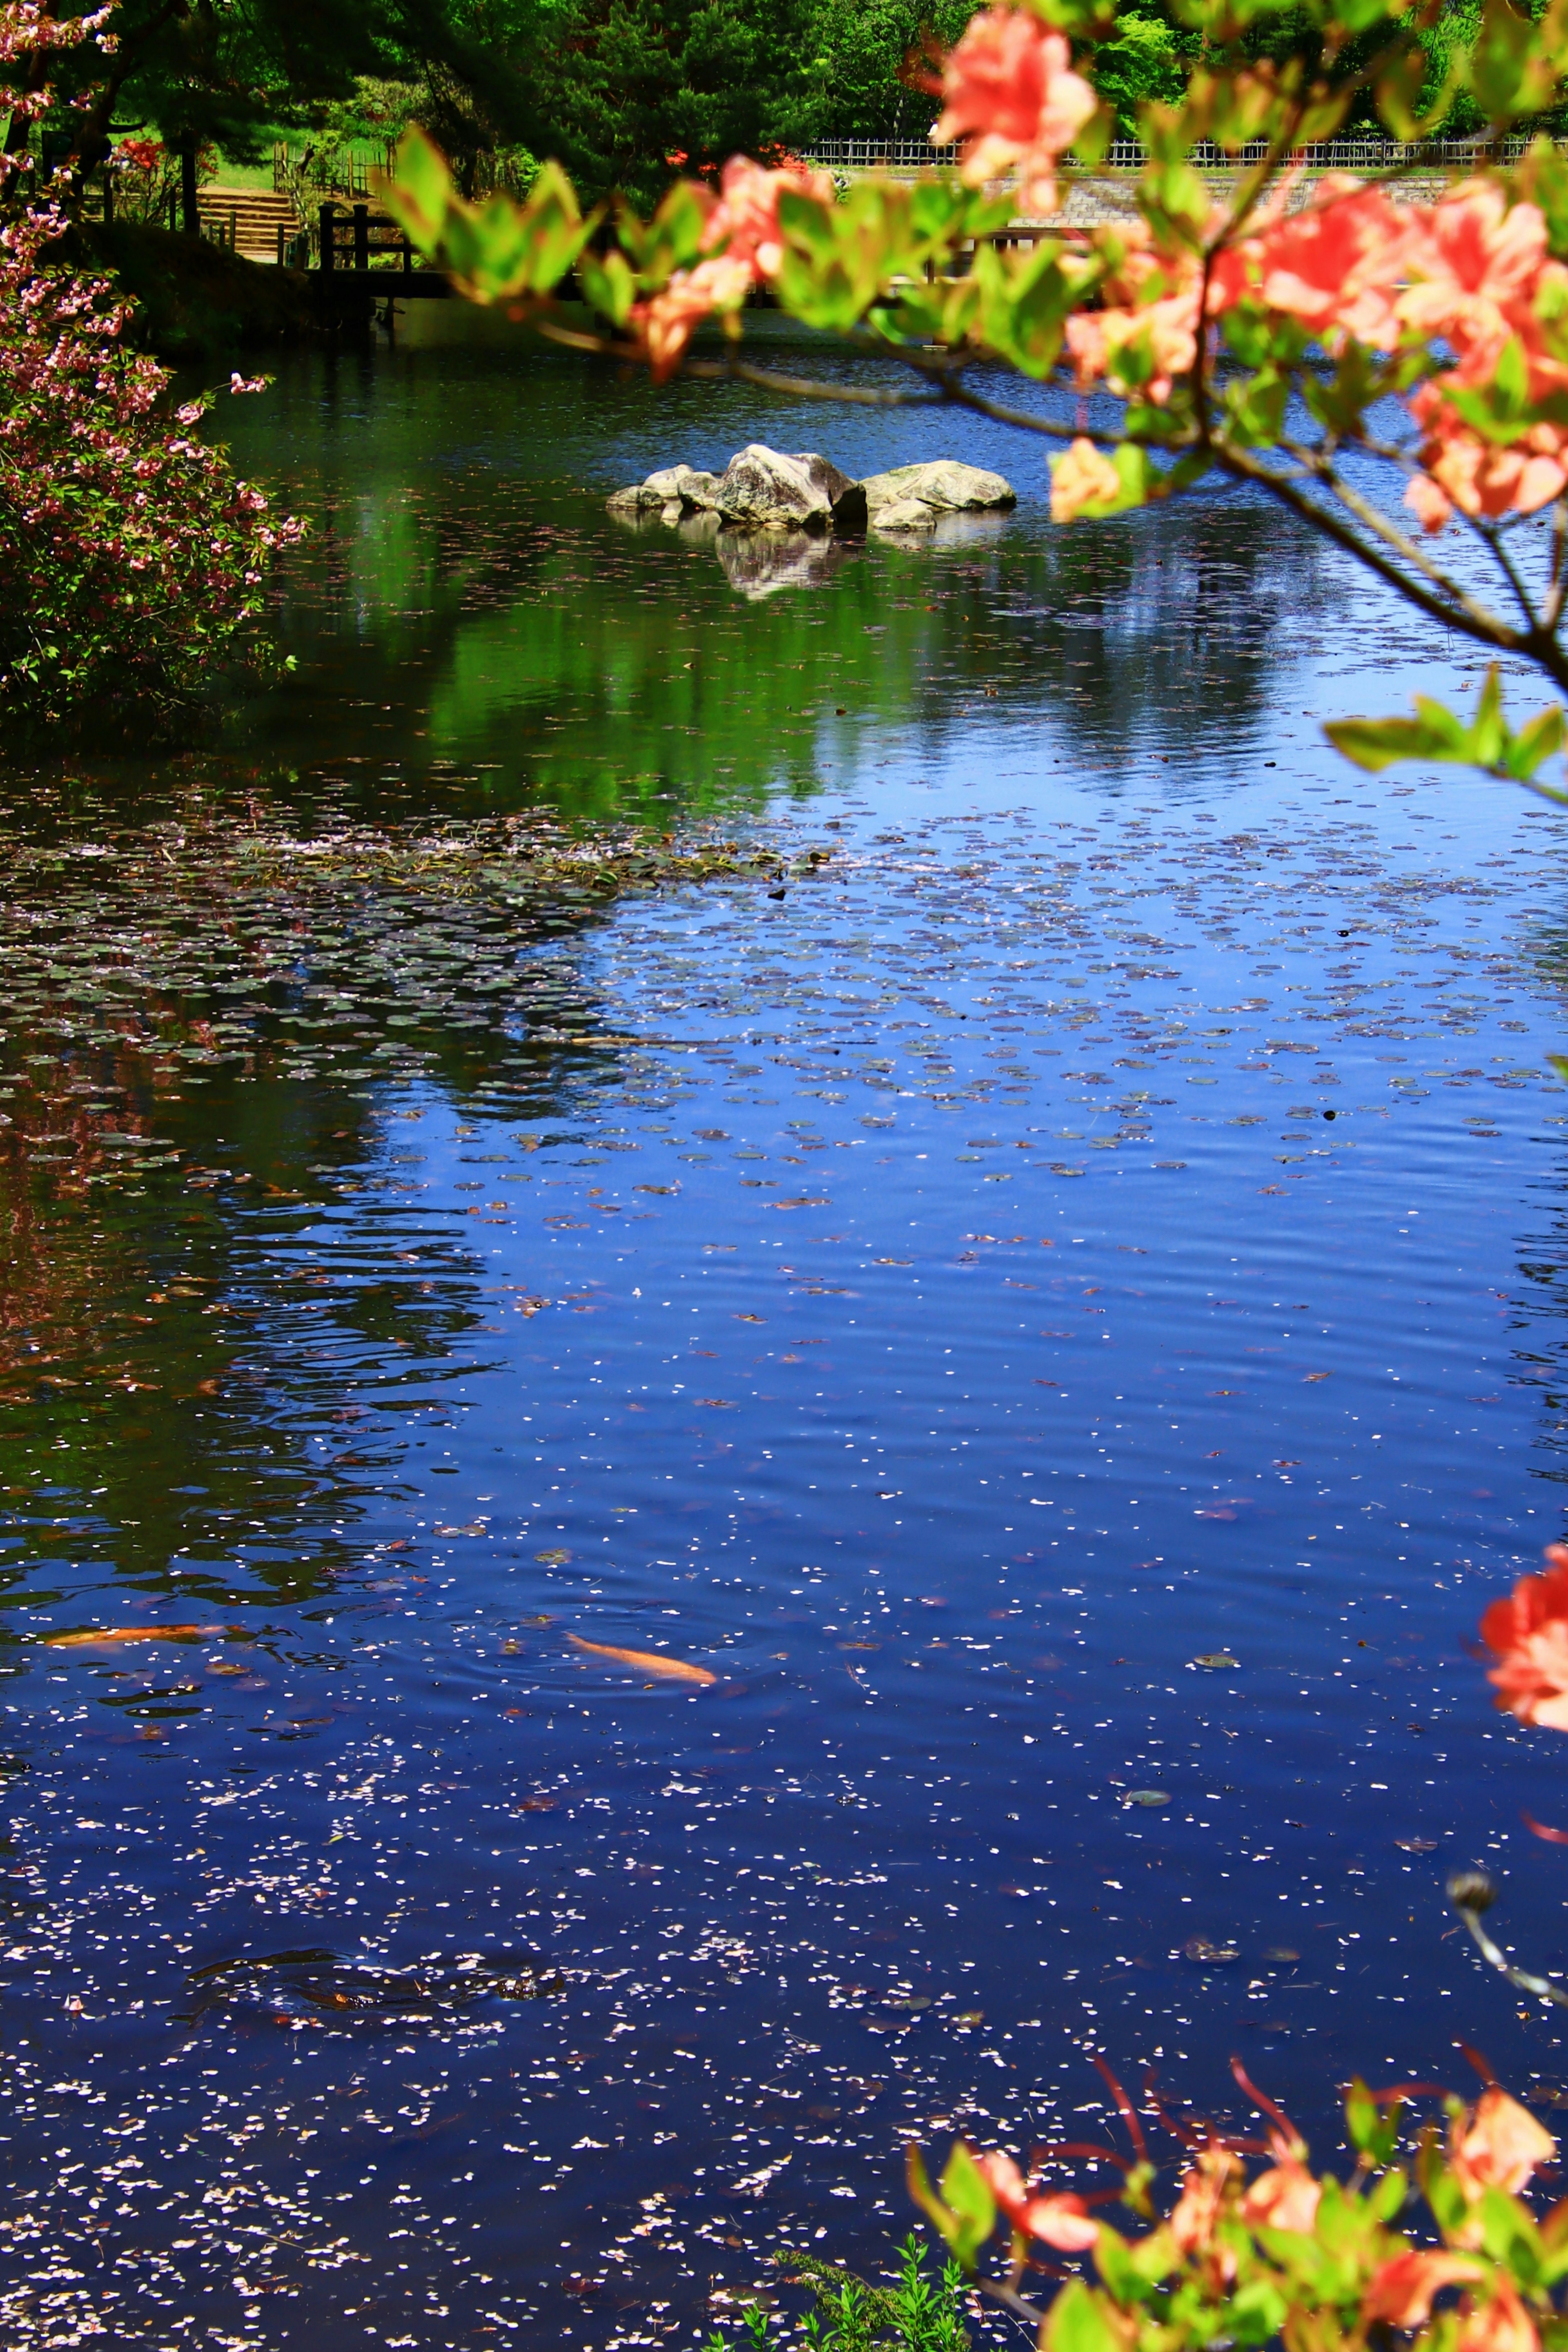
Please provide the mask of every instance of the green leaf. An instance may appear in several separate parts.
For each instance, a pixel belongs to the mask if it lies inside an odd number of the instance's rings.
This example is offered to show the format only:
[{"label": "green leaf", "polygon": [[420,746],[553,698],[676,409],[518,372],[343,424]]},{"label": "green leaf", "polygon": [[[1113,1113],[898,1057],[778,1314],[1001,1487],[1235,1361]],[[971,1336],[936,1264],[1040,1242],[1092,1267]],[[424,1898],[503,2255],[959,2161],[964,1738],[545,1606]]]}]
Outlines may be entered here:
[{"label": "green leaf", "polygon": [[420,251],[450,272],[461,291],[481,304],[550,292],[574,265],[602,215],[598,210],[584,217],[570,181],[555,163],[542,167],[522,206],[500,194],[478,209],[457,194],[443,158],[421,132],[410,131],[398,149],[395,175],[381,190],[384,203]]},{"label": "green leaf", "polygon": [[994,2232],[996,2217],[995,2199],[967,2146],[960,2140],[954,2144],[942,2177],[940,2189],[959,2227],[950,2242],[955,2253],[966,2268],[973,2268],[977,2252]]},{"label": "green leaf", "polygon": [[395,152],[392,181],[383,193],[388,205],[416,245],[429,252],[437,242],[455,190],[444,156],[419,127],[412,126],[405,134]]},{"label": "green leaf", "polygon": [[1521,2202],[1495,2187],[1488,2187],[1480,2199],[1480,2216],[1483,2250],[1492,2260],[1507,2267],[1521,2289],[1531,2292],[1541,2280],[1542,2248],[1535,2222]]},{"label": "green leaf", "polygon": [[906,2182],[912,2200],[927,2216],[947,2243],[953,2245],[960,2226],[955,2217],[938,2197],[931,2187],[922,2154],[917,2144],[911,2141],[906,2145],[905,2158]]},{"label": "green leaf", "polygon": [[1550,139],[1538,135],[1511,176],[1514,192],[1539,206],[1546,221],[1549,248],[1556,257],[1568,253],[1568,157],[1561,154]]},{"label": "green leaf", "polygon": [[1537,772],[1543,761],[1563,749],[1568,731],[1563,707],[1555,705],[1540,713],[1517,733],[1510,729],[1502,714],[1500,674],[1495,663],[1489,668],[1470,725],[1429,698],[1416,697],[1414,718],[1377,720],[1356,719],[1329,724],[1324,731],[1344,755],[1364,769],[1380,770],[1406,758],[1423,758],[1444,763],[1473,766],[1510,780],[1527,782],[1554,800],[1565,797],[1561,792],[1538,781]]},{"label": "green leaf", "polygon": [[618,206],[616,224],[618,242],[642,282],[651,290],[664,285],[676,269],[689,267],[700,257],[711,207],[705,192],[691,181],[678,181],[668,192],[646,226],[627,204]]},{"label": "green leaf", "polygon": [[626,325],[637,292],[636,278],[623,252],[612,251],[602,262],[591,253],[584,253],[577,265],[577,281],[588,303],[619,329]]},{"label": "green leaf", "polygon": [[1393,2167],[1382,2174],[1368,2193],[1366,2201],[1369,2211],[1377,2221],[1385,2223],[1392,2222],[1402,2208],[1408,2192],[1408,2180],[1402,2168]]},{"label": "green leaf", "polygon": [[1558,5],[1549,8],[1540,26],[1513,10],[1507,0],[1486,0],[1481,25],[1470,56],[1469,80],[1475,100],[1489,121],[1500,124],[1524,114],[1539,112],[1552,103],[1558,88],[1562,30]]},{"label": "green leaf", "polygon": [[1358,2075],[1352,2081],[1345,2096],[1344,2105],[1347,2133],[1352,2146],[1361,2153],[1368,2152],[1375,2140],[1381,2120],[1381,2112],[1363,2080]]},{"label": "green leaf", "polygon": [[1106,2309],[1104,2297],[1079,2278],[1071,2279],[1060,2291],[1051,2304],[1041,2336],[1046,2352],[1124,2352],[1123,2338],[1111,2324]]}]

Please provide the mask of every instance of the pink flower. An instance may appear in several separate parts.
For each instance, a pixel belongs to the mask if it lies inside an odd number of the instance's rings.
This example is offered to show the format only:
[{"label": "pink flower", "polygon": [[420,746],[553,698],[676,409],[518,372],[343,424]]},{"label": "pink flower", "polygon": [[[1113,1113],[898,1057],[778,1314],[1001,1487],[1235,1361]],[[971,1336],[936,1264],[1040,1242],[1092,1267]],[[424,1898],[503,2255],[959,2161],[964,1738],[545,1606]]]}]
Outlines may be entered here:
[{"label": "pink flower", "polygon": [[1410,2250],[1384,2263],[1373,2277],[1363,2297],[1362,2316],[1364,2324],[1379,2322],[1405,2330],[1424,2326],[1429,2317],[1434,2295],[1445,2285],[1478,2279],[1484,2274],[1480,2264],[1467,2256],[1445,2251]]},{"label": "pink flower", "polygon": [[[1510,1598],[1493,1603],[1481,1618],[1480,1637],[1500,1658],[1488,1678],[1498,1688],[1497,1705],[1528,1723],[1542,1723],[1552,1728],[1568,1729],[1568,1547],[1553,1544],[1545,1552],[1548,1574],[1521,1578]],[[1472,512],[1492,510],[1470,504],[1437,466],[1428,462],[1428,467],[1457,503]],[[1493,463],[1513,452],[1488,450]]]},{"label": "pink flower", "polygon": [[1506,2272],[1500,2270],[1491,2300],[1478,2305],[1468,2296],[1460,2306],[1455,2352],[1540,2352],[1540,2340],[1536,2326]]},{"label": "pink flower", "polygon": [[1065,455],[1052,463],[1051,511],[1053,520],[1063,523],[1071,521],[1087,508],[1117,497],[1121,486],[1115,467],[1086,436],[1074,439]]},{"label": "pink flower", "polygon": [[[1228,2183],[1241,2169],[1240,2158],[1219,2145],[1200,2147],[1182,2179],[1180,2195],[1166,2224],[1180,2252],[1188,2259],[1210,2250]],[[1227,2277],[1234,2272],[1234,2257],[1226,2248],[1224,2252]]]},{"label": "pink flower", "polygon": [[1483,2093],[1471,2114],[1450,2129],[1449,2167],[1468,2199],[1476,2200],[1489,2187],[1515,2195],[1527,2185],[1536,2168],[1555,2156],[1555,2140],[1528,2110],[1495,2085]]},{"label": "pink flower", "polygon": [[778,216],[779,196],[787,190],[826,204],[833,201],[832,175],[794,162],[770,171],[744,156],[735,156],[724,166],[720,200],[710,210],[701,240],[706,257],[691,268],[677,270],[662,290],[633,306],[628,323],[648,354],[655,382],[662,382],[678,367],[697,326],[707,317],[738,310],[753,284],[774,276],[783,262],[784,246]]},{"label": "pink flower", "polygon": [[231,395],[258,394],[267,391],[271,380],[264,375],[247,380],[238,371],[231,372],[229,389]]},{"label": "pink flower", "polygon": [[[1134,307],[1108,307],[1098,311],[1079,311],[1066,320],[1065,340],[1075,362],[1080,390],[1104,376],[1120,394],[1135,388],[1158,404],[1168,401],[1173,378],[1190,371],[1195,361],[1200,292],[1195,282],[1184,291]],[[1151,372],[1131,375],[1126,357],[1135,348],[1147,352]]]},{"label": "pink flower", "polygon": [[1405,502],[1412,510],[1425,531],[1435,533],[1445,528],[1453,513],[1452,502],[1440,486],[1428,476],[1422,474],[1415,477],[1405,490]]},{"label": "pink flower", "polygon": [[1415,280],[1397,299],[1398,319],[1414,339],[1425,341],[1443,336],[1459,349],[1479,343],[1496,350],[1509,338],[1512,310],[1529,302],[1547,254],[1547,226],[1539,207],[1525,202],[1508,209],[1502,190],[1489,182],[1468,181],[1430,209],[1405,207],[1420,233],[1408,250]]},{"label": "pink flower", "polygon": [[[1418,456],[1437,490],[1468,515],[1497,518],[1511,511],[1532,513],[1555,499],[1568,485],[1568,436],[1561,427],[1543,423],[1530,428],[1513,444],[1502,446],[1474,433],[1443,401],[1440,384],[1421,387],[1409,404],[1427,433]],[[1568,1697],[1548,1686],[1567,1658],[1554,1660],[1553,1651],[1564,1638],[1548,1630],[1535,1638],[1529,1654],[1533,1662],[1509,1659],[1489,1676],[1500,1688],[1512,1687],[1521,1675],[1526,1705],[1506,1696],[1498,1701],[1528,1720],[1568,1729]],[[1537,1706],[1528,1697],[1531,1687],[1546,1701]]]},{"label": "pink flower", "polygon": [[1017,165],[1020,201],[1027,208],[1048,214],[1057,208],[1056,163],[1096,111],[1097,100],[1089,83],[1071,70],[1068,42],[1026,9],[998,5],[978,11],[946,59],[942,84],[943,110],[929,134],[934,145],[966,141],[962,176],[975,186]]},{"label": "pink flower", "polygon": [[769,171],[745,156],[735,156],[723,167],[720,200],[710,217],[701,241],[705,254],[721,250],[728,260],[744,262],[757,278],[766,279],[775,276],[782,263],[784,247],[778,217],[779,197],[786,191],[829,205],[835,200],[831,174],[793,161],[779,168]]},{"label": "pink flower", "polygon": [[1312,2231],[1321,2193],[1321,2185],[1297,2158],[1282,2158],[1274,2167],[1257,2177],[1249,2185],[1242,2200],[1242,2214],[1251,2223],[1306,2234]]},{"label": "pink flower", "polygon": [[1082,2197],[1062,2192],[1041,2196],[1031,2191],[1015,2161],[1004,2152],[987,2152],[975,2158],[976,2167],[985,2179],[1000,2209],[1015,2229],[1039,2239],[1061,2252],[1087,2252],[1097,2241],[1100,2227],[1089,2214]]},{"label": "pink flower", "polygon": [[654,382],[662,383],[679,364],[696,326],[711,314],[735,310],[742,304],[753,282],[749,262],[723,256],[703,261],[691,270],[677,271],[661,292],[634,306],[629,318],[633,329],[648,353]]},{"label": "pink flower", "polygon": [[1226,255],[1214,274],[1216,309],[1252,294],[1271,309],[1294,317],[1324,339],[1348,334],[1374,348],[1392,349],[1400,339],[1395,303],[1420,233],[1414,207],[1395,207],[1379,189],[1363,187],[1346,175],[1325,175],[1311,203],[1294,214],[1277,215],[1263,231]]}]

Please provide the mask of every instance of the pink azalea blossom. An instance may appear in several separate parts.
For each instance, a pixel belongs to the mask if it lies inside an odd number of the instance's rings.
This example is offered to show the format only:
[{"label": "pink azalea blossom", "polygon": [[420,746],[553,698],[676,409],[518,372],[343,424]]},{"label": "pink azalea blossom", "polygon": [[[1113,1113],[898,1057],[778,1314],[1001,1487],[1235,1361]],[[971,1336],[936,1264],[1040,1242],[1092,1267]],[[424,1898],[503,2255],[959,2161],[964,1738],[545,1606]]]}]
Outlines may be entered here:
[{"label": "pink azalea blossom", "polygon": [[756,278],[763,281],[776,275],[782,262],[784,247],[778,215],[779,198],[786,191],[828,205],[835,200],[831,174],[794,161],[770,171],[744,156],[734,156],[721,173],[720,200],[709,218],[701,242],[705,254],[721,250],[728,260],[746,262]]},{"label": "pink azalea blossom", "polygon": [[1089,506],[1100,504],[1117,496],[1121,485],[1114,465],[1085,436],[1075,438],[1063,457],[1053,463],[1051,479],[1051,511],[1054,521],[1070,522]]},{"label": "pink azalea blossom", "polygon": [[1225,2147],[1215,2145],[1199,2148],[1181,2180],[1181,2193],[1166,2224],[1180,2252],[1187,2258],[1217,2251],[1224,2275],[1234,2276],[1236,2256],[1228,2247],[1215,2249],[1214,2239],[1227,2185],[1241,2169],[1240,2158]]},{"label": "pink azalea blossom", "polygon": [[942,84],[943,109],[930,135],[934,145],[965,142],[963,174],[967,184],[977,186],[1016,167],[1020,200],[1026,209],[1049,214],[1057,208],[1056,165],[1096,111],[1096,97],[1089,84],[1071,69],[1068,42],[1026,8],[997,5],[977,12],[946,60]]},{"label": "pink azalea blossom", "polygon": [[1272,2168],[1258,2176],[1249,2185],[1241,2201],[1244,2217],[1252,2223],[1308,2235],[1313,2229],[1321,2191],[1320,2183],[1298,2158],[1284,2156]]},{"label": "pink azalea blossom", "polygon": [[1015,2161],[1004,2152],[990,2151],[974,2158],[976,2167],[985,2179],[1000,2209],[1015,2229],[1068,2253],[1088,2251],[1097,2241],[1100,2227],[1088,2212],[1083,2198],[1068,2192],[1040,2194],[1031,2189]]},{"label": "pink azalea blossom", "polygon": [[1514,2196],[1525,2188],[1539,2166],[1550,2162],[1557,2151],[1554,2139],[1525,2107],[1494,2084],[1484,2092],[1471,2113],[1450,2128],[1449,2167],[1468,2199],[1477,2200],[1490,2187]]},{"label": "pink azalea blossom", "polygon": [[1500,2270],[1492,2297],[1479,2305],[1467,2296],[1458,2312],[1455,2352],[1540,2352],[1540,2339],[1536,2326],[1508,2273]]},{"label": "pink azalea blossom", "polygon": [[630,327],[647,352],[655,382],[663,382],[679,366],[697,326],[707,317],[737,312],[753,286],[773,277],[783,263],[784,245],[778,213],[780,196],[787,190],[826,205],[834,200],[831,175],[793,161],[771,171],[745,157],[736,155],[724,166],[719,199],[710,211],[701,237],[705,257],[690,268],[675,271],[665,288],[632,307]]},{"label": "pink azalea blossom", "polygon": [[[1488,1676],[1498,1690],[1497,1706],[1514,1713],[1523,1721],[1568,1730],[1568,1547],[1554,1544],[1546,1549],[1547,1575],[1521,1578],[1509,1599],[1493,1603],[1481,1618],[1480,1637],[1500,1659]],[[1439,472],[1437,463],[1428,467],[1455,502],[1475,512],[1456,491],[1450,477]],[[1495,462],[1514,453],[1489,448],[1487,455]],[[1459,442],[1455,435],[1449,446],[1457,457]]]},{"label": "pink azalea blossom", "polygon": [[1362,2315],[1367,2325],[1379,2322],[1400,2329],[1412,2329],[1425,2326],[1429,2317],[1434,2295],[1445,2285],[1479,2279],[1482,2274],[1481,2266],[1468,2256],[1443,2250],[1410,2250],[1389,2260],[1374,2273],[1363,2298]]}]

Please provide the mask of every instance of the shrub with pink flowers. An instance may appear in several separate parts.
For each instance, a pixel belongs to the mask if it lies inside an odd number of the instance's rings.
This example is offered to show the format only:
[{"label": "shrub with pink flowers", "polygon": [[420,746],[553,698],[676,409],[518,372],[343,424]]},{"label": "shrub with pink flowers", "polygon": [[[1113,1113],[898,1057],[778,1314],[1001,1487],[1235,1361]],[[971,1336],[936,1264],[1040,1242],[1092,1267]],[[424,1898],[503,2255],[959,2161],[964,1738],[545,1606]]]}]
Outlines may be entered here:
[{"label": "shrub with pink flowers", "polygon": [[[746,360],[742,313],[757,289],[799,320],[901,363],[914,381],[879,399],[980,413],[1055,446],[1050,506],[1059,522],[1122,514],[1220,476],[1272,501],[1352,555],[1431,620],[1568,684],[1568,158],[1550,140],[1503,137],[1563,102],[1568,37],[1561,0],[1537,17],[1489,0],[1468,49],[1404,0],[1176,0],[1194,58],[1180,103],[1149,100],[1138,112],[1142,167],[1105,171],[1115,109],[1097,88],[1097,58],[1118,38],[1110,0],[999,0],[980,9],[928,83],[940,106],[930,137],[959,145],[958,163],[904,182],[871,172],[837,192],[822,173],[733,159],[719,190],[678,181],[648,222],[623,204],[585,213],[560,168],[547,165],[524,205],[465,205],[429,142],[411,132],[387,198],[418,244],[479,300],[502,303],[555,338],[669,374],[728,375],[825,399],[865,398],[864,390],[781,376]],[[1424,699],[1405,719],[1347,721],[1330,731],[1347,756],[1373,767],[1413,754],[1471,763],[1534,783],[1568,736],[1556,706],[1520,728],[1506,720],[1495,673],[1468,719]],[[1393,141],[1386,167],[1351,173],[1309,170],[1305,152],[1363,112],[1370,100]],[[1492,145],[1450,183],[1419,145],[1461,100],[1488,124]],[[1254,29],[1289,13],[1301,40],[1282,66],[1247,48]],[[605,322],[587,337],[558,308],[569,274]],[[1046,397],[998,398],[998,362],[1046,390]],[[727,355],[703,356],[691,341],[704,320],[725,331]]]},{"label": "shrub with pink flowers", "polygon": [[[42,726],[127,719],[166,727],[183,715],[222,664],[267,656],[259,623],[271,557],[300,536],[298,520],[273,518],[264,491],[237,478],[225,453],[199,433],[212,394],[173,405],[169,372],[123,341],[128,311],[109,285],[48,261],[62,224],[50,213],[31,208],[0,230],[0,555],[7,587],[0,613],[0,709]],[[236,376],[233,392],[264,389]]]},{"label": "shrub with pink flowers", "polygon": [[[1317,2352],[1401,2337],[1422,2352],[1542,2352],[1568,2332],[1559,2296],[1568,2272],[1568,2208],[1554,2206],[1539,2220],[1523,2197],[1534,2173],[1555,2157],[1555,2141],[1531,2115],[1493,2082],[1471,2107],[1453,2096],[1352,2086],[1344,2110],[1355,2167],[1348,2180],[1310,2169],[1306,2146],[1281,2111],[1236,2067],[1238,2081],[1266,2117],[1265,2137],[1249,2140],[1169,2116],[1150,2085],[1144,2109],[1186,2145],[1173,2198],[1162,2199],[1139,2112],[1109,2072],[1132,2150],[1077,2147],[1045,2152],[1037,2161],[1047,2178],[1027,2181],[1007,2154],[955,2145],[936,2189],[913,2148],[909,2163],[912,2193],[983,2294],[1037,2326],[1047,2352],[1174,2352],[1226,2342],[1259,2345],[1281,2339],[1290,2352]],[[1029,2273],[1060,2255],[1092,2258],[1092,2274],[1073,2274],[1041,2312],[1024,2294]],[[1055,2185],[1065,2167],[1088,2159],[1121,2174],[1121,2186],[1082,2196]],[[1446,2129],[1431,2117],[1412,2135],[1408,2109],[1440,2097]],[[991,2273],[982,2262],[1000,2226],[1009,2244],[1005,2269]],[[1413,2236],[1406,2219],[1417,2189],[1426,2224]],[[1142,2228],[1116,2228],[1108,2212],[1114,2204]]]},{"label": "shrub with pink flowers", "polygon": [[[260,621],[272,556],[301,534],[298,520],[272,518],[265,493],[236,477],[225,452],[201,436],[211,394],[174,404],[169,372],[126,342],[130,310],[105,279],[81,274],[59,257],[66,216],[48,195],[0,212],[0,559],[6,587],[0,611],[0,707],[11,727],[134,722],[165,728],[184,716],[218,667],[267,656]],[[0,67],[17,86],[0,89],[0,114],[37,116],[48,101],[38,67],[53,50],[94,37],[103,18],[54,19],[31,0],[11,0],[0,9]],[[235,375],[231,392],[266,389]]]}]

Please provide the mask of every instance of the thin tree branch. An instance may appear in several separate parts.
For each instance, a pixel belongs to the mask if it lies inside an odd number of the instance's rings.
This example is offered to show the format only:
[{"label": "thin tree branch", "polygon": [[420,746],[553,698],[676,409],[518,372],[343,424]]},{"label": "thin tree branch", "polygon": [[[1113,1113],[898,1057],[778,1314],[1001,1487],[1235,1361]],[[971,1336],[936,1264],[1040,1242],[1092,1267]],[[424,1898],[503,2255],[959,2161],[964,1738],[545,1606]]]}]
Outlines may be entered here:
[{"label": "thin tree branch", "polygon": [[1476,518],[1468,518],[1474,535],[1486,546],[1511,587],[1532,637],[1543,633],[1541,619],[1500,534],[1484,526]]},{"label": "thin tree branch", "polygon": [[1047,2314],[1031,2304],[1010,2286],[976,2273],[973,2284],[980,2293],[993,2300],[1037,2329],[1044,2323]]},{"label": "thin tree branch", "polygon": [[[1296,485],[1236,446],[1221,443],[1214,451],[1216,465],[1237,478],[1260,487],[1296,514],[1301,521],[1361,562],[1416,609],[1444,625],[1452,627],[1479,643],[1506,650],[1529,653],[1536,651],[1518,631],[1484,612],[1474,617],[1466,604],[1457,609],[1403,573],[1392,559],[1299,489]],[[1538,652],[1535,658],[1561,683],[1568,683]]]},{"label": "thin tree branch", "polygon": [[805,399],[885,407],[942,404],[944,395],[941,390],[915,391],[837,385],[767,370],[744,362],[687,361],[681,373],[703,380],[734,379],[759,387]]},{"label": "thin tree branch", "polygon": [[[1391,549],[1402,562],[1415,569],[1479,623],[1499,631],[1508,625],[1469,597],[1468,593],[1422,553],[1416,545],[1387,521],[1372,504],[1346,483],[1312,446],[1281,437],[1278,446],[1343,504],[1361,524]],[[1526,601],[1524,607],[1526,621],[1533,630],[1536,617]]]},{"label": "thin tree branch", "polygon": [[[794,397],[841,404],[885,407],[939,404],[944,395],[939,391],[912,394],[904,390],[834,384],[763,368],[737,358],[713,362],[688,357],[679,370],[681,375],[705,381],[734,380]],[[647,355],[640,346],[571,329],[541,316],[530,322],[541,336],[563,347],[625,364],[644,362]],[[936,372],[923,367],[921,372],[929,375]]]},{"label": "thin tree branch", "polygon": [[1554,635],[1563,612],[1565,589],[1568,585],[1563,564],[1565,541],[1568,538],[1568,500],[1561,498],[1554,503],[1551,554],[1550,588],[1542,608],[1541,624],[1543,630]]},{"label": "thin tree branch", "polygon": [[[951,404],[959,405],[995,421],[1049,438],[1069,441],[1082,437],[1081,429],[994,401],[955,380],[942,385],[942,397]],[[1098,437],[1106,441],[1127,440],[1131,446],[1180,446],[1184,445],[1146,444],[1135,436],[1116,436],[1101,433]]]}]

